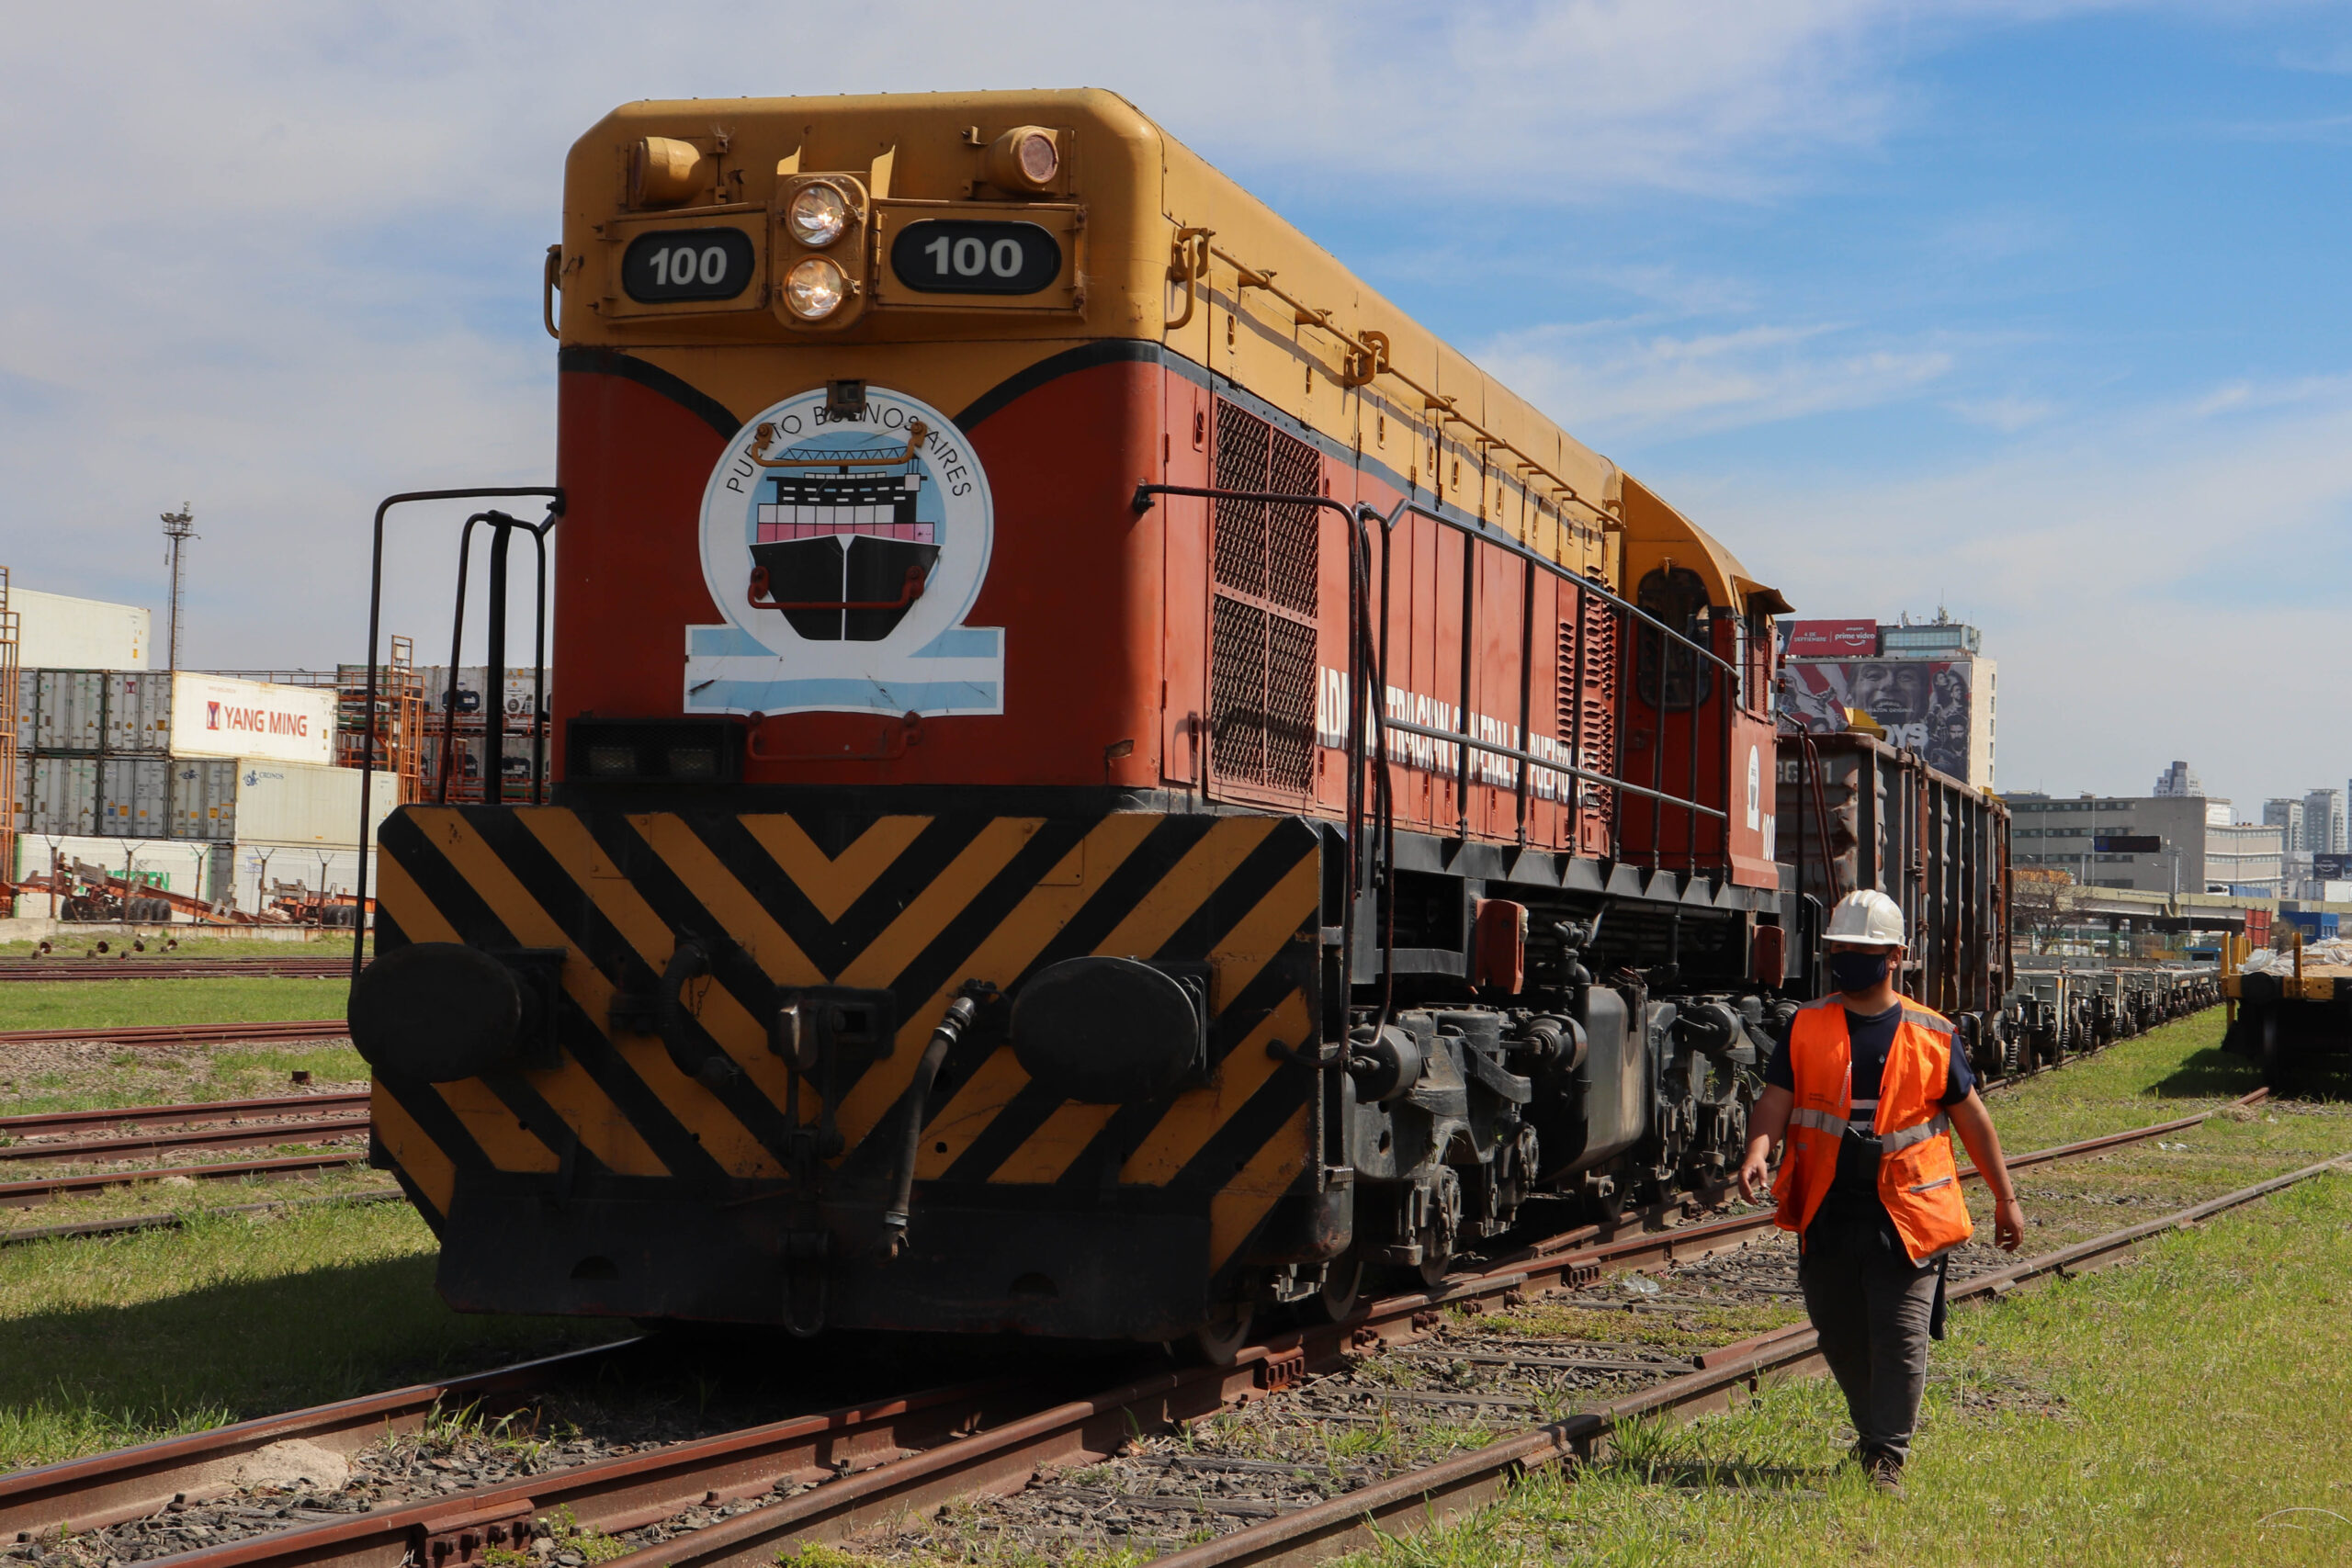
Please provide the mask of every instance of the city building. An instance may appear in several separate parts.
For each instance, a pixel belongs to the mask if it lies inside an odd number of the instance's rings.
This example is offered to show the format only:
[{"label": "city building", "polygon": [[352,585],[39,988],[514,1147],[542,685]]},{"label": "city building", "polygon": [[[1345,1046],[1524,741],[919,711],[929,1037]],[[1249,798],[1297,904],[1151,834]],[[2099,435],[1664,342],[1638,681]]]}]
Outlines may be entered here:
[{"label": "city building", "polygon": [[2175,761],[2165,772],[2158,776],[2152,794],[2156,796],[2203,796],[2204,791],[2200,780],[2184,761]]},{"label": "city building", "polygon": [[2014,864],[2065,871],[2085,886],[2162,892],[2252,891],[2278,897],[2284,879],[2285,829],[2278,824],[2236,823],[2229,801],[2197,795],[2161,795],[2144,797],[2057,796],[2019,792],[2003,797],[2012,811],[2012,860]]},{"label": "city building", "polygon": [[1816,733],[1838,733],[1852,728],[1854,714],[1862,714],[1885,732],[1889,743],[1922,754],[1930,766],[1981,789],[1994,784],[1997,716],[1997,666],[1982,655],[1980,631],[1939,611],[1933,621],[1881,624],[1872,620],[1793,621],[1785,624],[1780,707],[1784,721]]},{"label": "city building", "polygon": [[2347,851],[2346,834],[2346,795],[2342,790],[2322,788],[2309,791],[2304,797],[2302,841],[2298,847],[2311,853],[2342,853]]}]

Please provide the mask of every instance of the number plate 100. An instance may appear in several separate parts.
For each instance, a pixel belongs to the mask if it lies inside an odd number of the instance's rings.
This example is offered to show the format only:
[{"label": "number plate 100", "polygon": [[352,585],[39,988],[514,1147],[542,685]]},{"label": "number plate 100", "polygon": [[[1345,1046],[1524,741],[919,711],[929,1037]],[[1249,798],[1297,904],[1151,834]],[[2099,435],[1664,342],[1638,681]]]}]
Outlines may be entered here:
[{"label": "number plate 100", "polygon": [[1063,251],[1052,234],[1037,224],[1012,221],[934,220],[910,223],[898,233],[889,248],[892,272],[908,288],[924,292],[1029,294],[1047,288],[1061,273]]},{"label": "number plate 100", "polygon": [[622,287],[631,299],[644,303],[729,299],[741,295],[752,281],[756,254],[750,236],[738,229],[716,228],[645,233],[631,242],[622,255]]}]

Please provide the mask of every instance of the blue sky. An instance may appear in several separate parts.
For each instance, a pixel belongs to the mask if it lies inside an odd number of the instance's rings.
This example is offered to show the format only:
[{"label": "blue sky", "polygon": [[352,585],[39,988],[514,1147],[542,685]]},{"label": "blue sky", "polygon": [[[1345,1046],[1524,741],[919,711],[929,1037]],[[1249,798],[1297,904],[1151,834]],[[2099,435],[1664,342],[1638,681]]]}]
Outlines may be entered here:
[{"label": "blue sky", "polygon": [[[1284,211],[1390,295],[1702,521],[1811,615],[1952,611],[1982,625],[2001,668],[2001,783],[2138,794],[2177,755],[2242,807],[2352,774],[2339,676],[2352,555],[2352,368],[2344,280],[2352,216],[2352,7],[2338,4],[2146,5],[2032,0],[1389,4],[944,6],[302,5],[257,2],[225,12],[147,5],[53,9],[16,22],[0,76],[13,240],[0,250],[0,557],[23,585],[159,604],[162,553],[153,514],[186,498],[198,509],[189,653],[211,665],[318,664],[356,656],[367,509],[389,490],[451,481],[533,482],[550,467],[552,355],[537,320],[537,256],[552,232],[563,148],[613,104],[631,97],[1086,84],[1119,89]],[[447,626],[447,522],[417,521],[393,581],[390,625]]]}]

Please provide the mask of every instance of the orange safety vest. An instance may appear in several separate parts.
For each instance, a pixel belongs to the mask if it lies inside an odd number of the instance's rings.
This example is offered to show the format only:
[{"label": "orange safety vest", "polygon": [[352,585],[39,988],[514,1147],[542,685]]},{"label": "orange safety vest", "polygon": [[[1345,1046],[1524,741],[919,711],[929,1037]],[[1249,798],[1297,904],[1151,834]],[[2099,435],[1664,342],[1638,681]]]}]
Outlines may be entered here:
[{"label": "orange safety vest", "polygon": [[1883,1148],[1878,1174],[1879,1194],[1911,1259],[1917,1263],[1968,1240],[1973,1230],[1958,1182],[1947,1114],[1938,1100],[1948,1085],[1954,1026],[1940,1015],[1899,997],[1902,1015],[1887,1055],[1876,1102],[1852,1100],[1851,1049],[1843,997],[1835,993],[1801,1008],[1790,1024],[1789,1055],[1794,1083],[1794,1104],[1788,1124],[1788,1145],[1775,1188],[1778,1226],[1804,1234],[1831,1188],[1848,1123],[1866,1119]]}]

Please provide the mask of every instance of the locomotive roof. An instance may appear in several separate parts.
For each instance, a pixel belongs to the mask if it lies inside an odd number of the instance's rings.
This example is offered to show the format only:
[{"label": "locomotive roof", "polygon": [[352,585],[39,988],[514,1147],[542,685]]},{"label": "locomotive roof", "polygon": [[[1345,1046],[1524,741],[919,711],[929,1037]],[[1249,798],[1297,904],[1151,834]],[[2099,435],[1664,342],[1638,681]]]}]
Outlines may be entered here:
[{"label": "locomotive roof", "polygon": [[[715,171],[711,202],[668,210],[675,218],[764,207],[786,171],[855,173],[897,200],[1013,200],[978,177],[989,138],[1019,124],[1047,126],[1065,137],[1064,189],[1044,194],[1085,204],[1083,310],[1058,317],[970,319],[876,310],[847,336],[813,344],[768,319],[665,319],[667,344],[754,340],[825,354],[898,344],[967,342],[971,398],[1004,379],[1008,356],[1085,339],[1157,339],[1170,352],[1224,377],[1347,450],[1466,513],[1486,517],[1555,558],[1631,578],[1645,540],[1705,571],[1721,602],[1764,610],[1786,607],[1714,539],[1353,274],[1343,263],[1114,92],[1085,89],[637,102],[616,109],[575,142],[567,169],[566,253],[586,252],[628,212],[627,150],[647,134],[687,140],[704,151]],[[1205,305],[1193,309],[1170,278],[1181,231],[1208,230]],[[562,337],[643,352],[644,327],[566,310]],[[1351,389],[1350,358],[1370,333],[1385,339],[1387,372]],[[756,401],[730,395],[727,371],[705,363],[693,379],[732,406]],[[1603,534],[1623,530],[1627,558],[1612,561]]]}]

